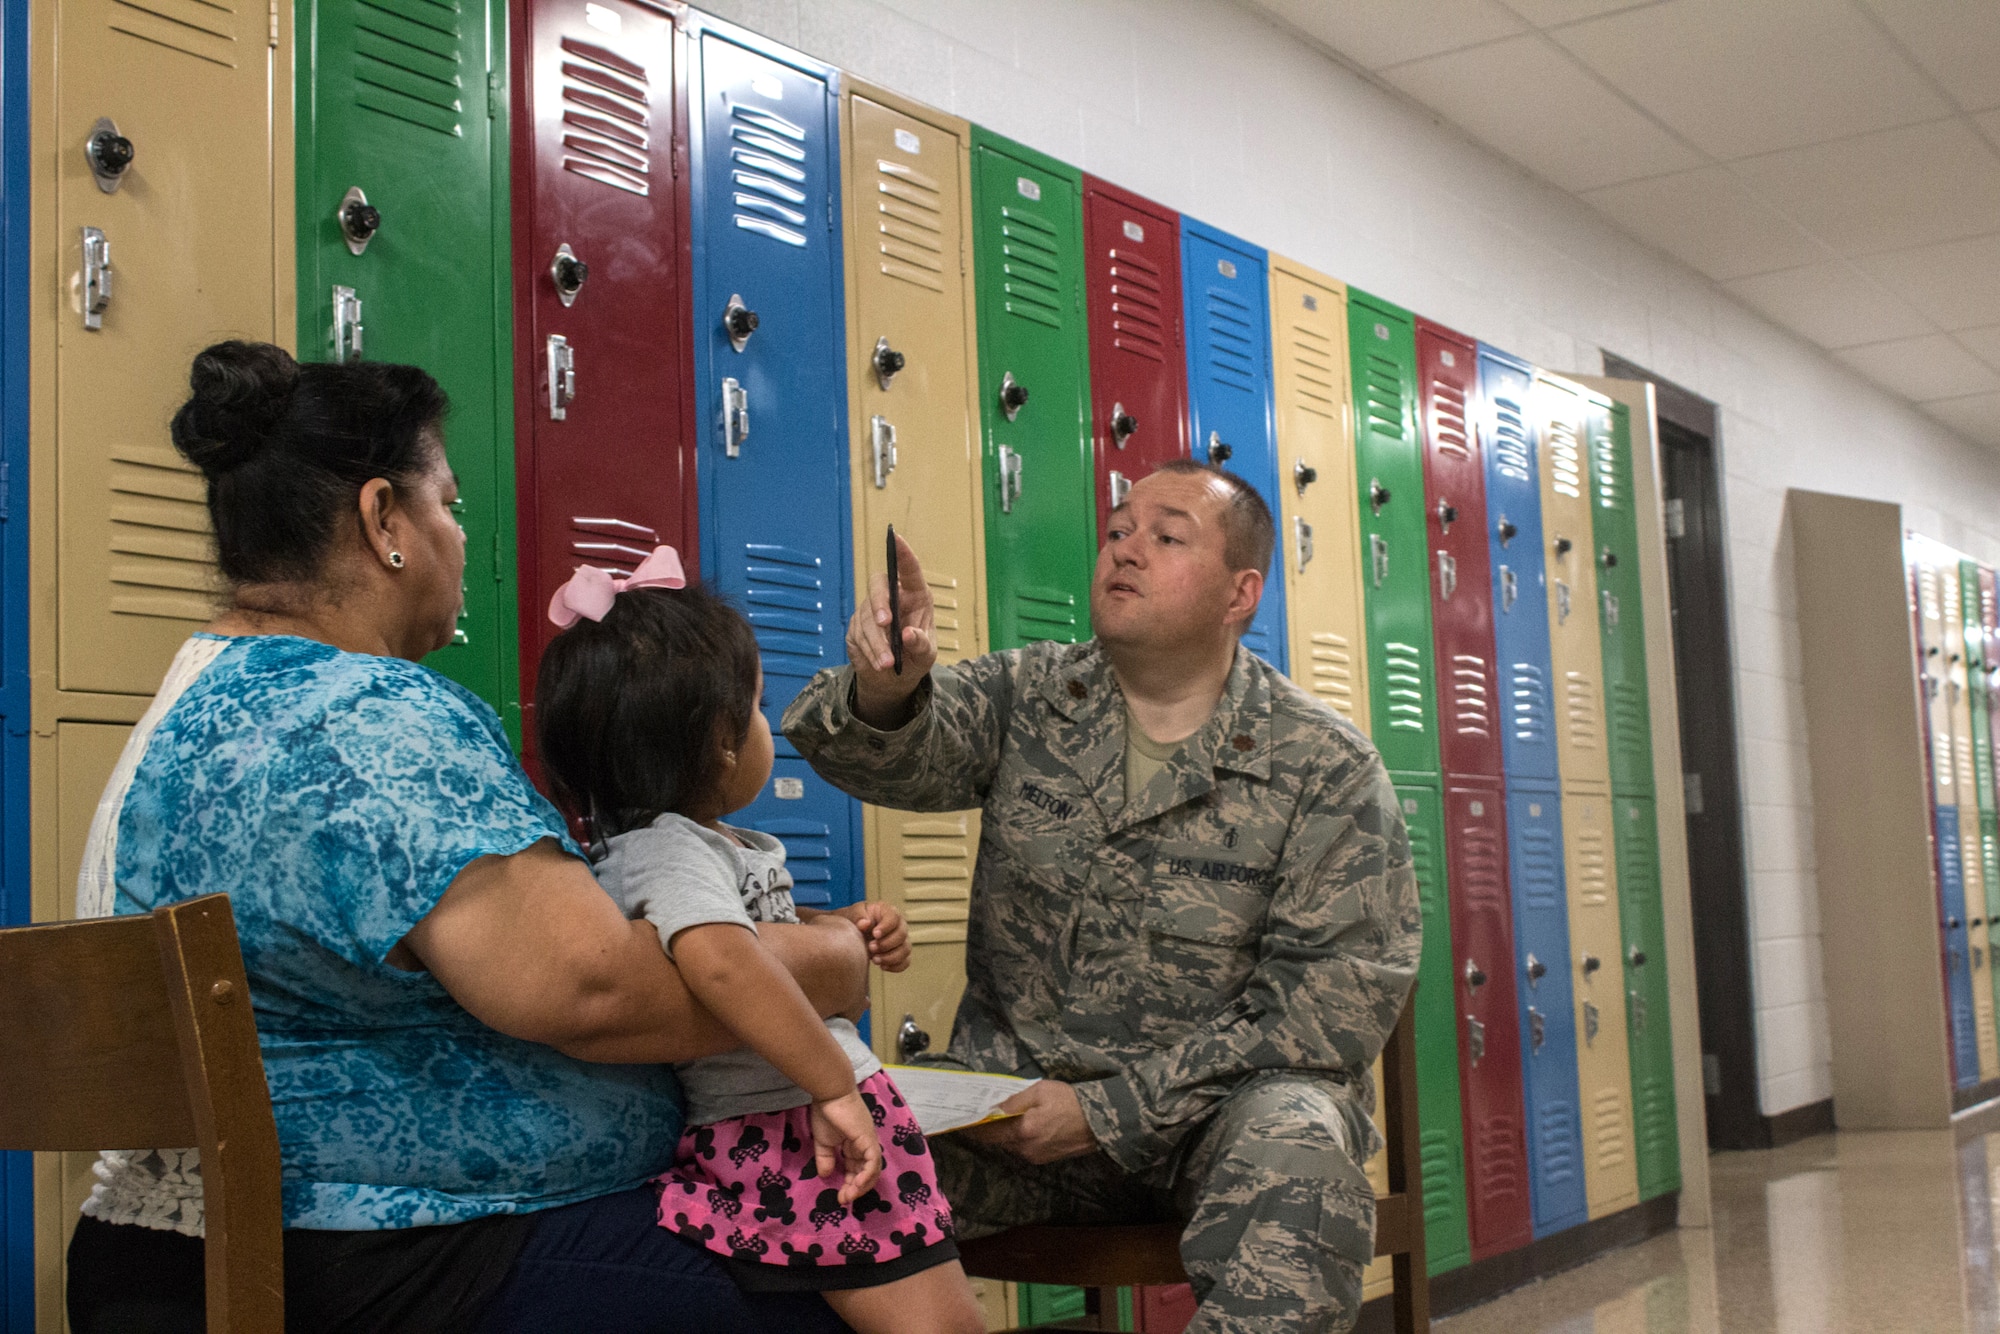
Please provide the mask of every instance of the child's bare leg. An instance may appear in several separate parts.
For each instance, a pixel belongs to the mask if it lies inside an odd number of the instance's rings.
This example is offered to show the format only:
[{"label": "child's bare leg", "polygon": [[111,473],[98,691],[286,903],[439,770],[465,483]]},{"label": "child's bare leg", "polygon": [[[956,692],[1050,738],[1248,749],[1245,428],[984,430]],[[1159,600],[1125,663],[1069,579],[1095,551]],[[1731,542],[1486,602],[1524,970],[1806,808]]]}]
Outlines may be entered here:
[{"label": "child's bare leg", "polygon": [[987,1326],[960,1263],[955,1259],[894,1282],[874,1287],[826,1292],[822,1294],[834,1311],[860,1334],[983,1334]]}]

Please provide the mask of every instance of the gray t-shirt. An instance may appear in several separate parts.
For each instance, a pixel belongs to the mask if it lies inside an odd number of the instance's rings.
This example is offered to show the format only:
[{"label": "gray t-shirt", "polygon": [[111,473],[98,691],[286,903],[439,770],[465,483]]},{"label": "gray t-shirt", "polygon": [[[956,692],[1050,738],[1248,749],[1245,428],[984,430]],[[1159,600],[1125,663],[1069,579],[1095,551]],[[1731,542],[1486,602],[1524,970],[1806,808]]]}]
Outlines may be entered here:
[{"label": "gray t-shirt", "polygon": [[[677,814],[664,814],[647,827],[613,836],[595,872],[600,883],[632,918],[644,917],[655,927],[670,958],[674,935],[692,926],[731,922],[755,930],[758,922],[797,923],[784,845],[769,834],[726,826],[728,834],[718,833]],[[705,1124],[747,1114],[783,1110],[808,1104],[811,1098],[756,1052],[742,1049],[675,1066],[687,1100],[687,1124]],[[834,1018],[825,1022],[852,1062],[857,1082],[881,1070],[881,1065],[848,1019]],[[756,997],[742,997],[741,1004],[755,1004]]]}]

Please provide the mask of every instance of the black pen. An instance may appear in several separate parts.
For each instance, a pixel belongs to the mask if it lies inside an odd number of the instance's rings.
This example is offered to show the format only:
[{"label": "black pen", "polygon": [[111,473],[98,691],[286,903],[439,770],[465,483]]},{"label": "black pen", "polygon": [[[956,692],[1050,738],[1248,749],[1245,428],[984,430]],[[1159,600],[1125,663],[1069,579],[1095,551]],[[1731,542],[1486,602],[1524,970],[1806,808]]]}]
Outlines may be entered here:
[{"label": "black pen", "polygon": [[888,567],[887,580],[890,616],[889,634],[891,641],[894,672],[899,676],[903,668],[903,645],[900,612],[899,566],[898,551],[893,525],[889,525],[887,532],[887,553]]}]

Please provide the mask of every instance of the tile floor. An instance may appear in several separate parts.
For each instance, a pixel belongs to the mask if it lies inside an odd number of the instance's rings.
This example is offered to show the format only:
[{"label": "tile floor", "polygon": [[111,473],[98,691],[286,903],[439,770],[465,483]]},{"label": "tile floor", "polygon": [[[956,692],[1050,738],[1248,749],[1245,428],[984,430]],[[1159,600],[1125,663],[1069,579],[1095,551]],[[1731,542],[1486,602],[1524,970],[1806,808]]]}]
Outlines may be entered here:
[{"label": "tile floor", "polygon": [[1718,1154],[1710,1160],[1715,1227],[1665,1234],[1435,1323],[1439,1334],[1860,1334],[2000,1333],[2000,1133],[1956,1143],[1951,1132],[1837,1133],[1768,1152]]}]

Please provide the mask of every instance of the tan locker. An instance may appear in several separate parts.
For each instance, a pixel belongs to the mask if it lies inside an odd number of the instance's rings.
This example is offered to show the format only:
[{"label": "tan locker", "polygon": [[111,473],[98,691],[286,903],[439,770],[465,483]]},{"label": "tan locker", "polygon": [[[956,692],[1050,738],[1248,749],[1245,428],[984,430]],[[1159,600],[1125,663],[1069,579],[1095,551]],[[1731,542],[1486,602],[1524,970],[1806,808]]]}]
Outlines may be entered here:
[{"label": "tan locker", "polygon": [[1923,656],[1922,678],[1932,762],[1931,775],[1935,804],[1952,807],[1958,804],[1953,740],[1949,659],[1945,629],[1942,579],[1947,562],[1936,557],[1924,540],[1912,536],[1907,543],[1908,559],[1915,572],[1919,632]]},{"label": "tan locker", "polygon": [[1586,1191],[1590,1217],[1594,1219],[1638,1203],[1638,1196],[1626,1011],[1611,804],[1604,795],[1565,793],[1562,798],[1572,975],[1575,990],[1580,1112],[1583,1122]]},{"label": "tan locker", "polygon": [[1588,454],[1584,434],[1586,392],[1569,381],[1538,371],[1533,396],[1541,450],[1541,492],[1561,779],[1565,791],[1610,792],[1610,770],[1604,723],[1602,660],[1598,616]]},{"label": "tan locker", "polygon": [[1274,254],[1270,261],[1274,373],[1281,509],[1277,559],[1283,560],[1290,659],[1294,679],[1350,722],[1366,728],[1368,709],[1358,505],[1350,411],[1346,284]]},{"label": "tan locker", "polygon": [[1975,796],[1976,788],[1969,673],[1966,654],[1959,566],[1952,553],[1939,558],[1935,567],[1945,670],[1943,692],[1951,737],[1950,760],[1954,785],[1961,800],[1959,827],[1977,1052],[1981,1079],[1991,1079],[2000,1074],[2000,1032],[1996,1032],[1995,999],[1990,976],[1989,926],[1985,914],[1986,897]]},{"label": "tan locker", "polygon": [[[842,94],[853,496],[858,586],[865,599],[871,578],[886,574],[885,530],[891,524],[919,555],[936,606],[939,660],[949,663],[982,653],[987,643],[970,242],[969,123],[855,81]],[[979,827],[977,812],[914,814],[868,806],[863,813],[869,893],[901,908],[909,921],[915,956],[907,973],[874,975],[872,1032],[877,1050],[887,1060],[908,1059],[897,1043],[907,1021],[943,1049],[963,984],[963,953]]]}]

